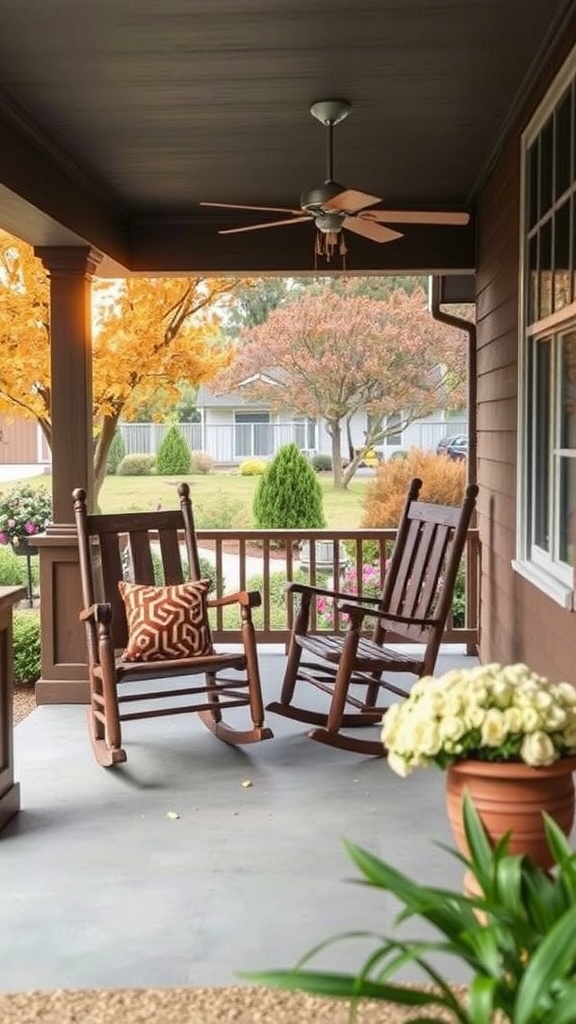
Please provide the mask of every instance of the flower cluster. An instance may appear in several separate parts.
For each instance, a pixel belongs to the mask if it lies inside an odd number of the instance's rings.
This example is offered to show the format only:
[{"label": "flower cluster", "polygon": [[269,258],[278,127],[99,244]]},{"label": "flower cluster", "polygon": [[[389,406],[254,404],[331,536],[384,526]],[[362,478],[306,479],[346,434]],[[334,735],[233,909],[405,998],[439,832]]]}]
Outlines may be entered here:
[{"label": "flower cluster", "polygon": [[30,539],[30,537],[43,531],[52,517],[52,502],[48,491],[42,487],[35,488],[28,484],[23,484],[13,488],[7,493],[0,495],[0,544],[16,544]]},{"label": "flower cluster", "polygon": [[[364,564],[362,568],[362,579],[361,592],[364,596],[375,597],[379,596],[382,588],[379,567],[372,564]],[[321,596],[316,599],[317,621],[320,628],[330,629],[334,627],[334,599]],[[349,566],[345,571],[342,585],[339,589],[339,593],[349,593],[358,596],[357,576],[355,566]]]},{"label": "flower cluster", "polygon": [[391,706],[384,716],[382,740],[388,751],[389,766],[404,778],[415,768],[436,765],[444,769],[460,759],[471,759],[500,762],[521,761],[534,767],[546,766],[563,757],[576,754],[576,689],[566,681],[553,685],[523,664],[504,666],[495,663],[466,670],[453,670],[438,678],[424,677],[416,683],[405,701]]}]

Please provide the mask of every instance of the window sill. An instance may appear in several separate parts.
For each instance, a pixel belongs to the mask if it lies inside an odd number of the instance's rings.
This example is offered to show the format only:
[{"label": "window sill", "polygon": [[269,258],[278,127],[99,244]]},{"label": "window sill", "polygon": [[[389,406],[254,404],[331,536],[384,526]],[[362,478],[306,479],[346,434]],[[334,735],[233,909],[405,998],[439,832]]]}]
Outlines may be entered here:
[{"label": "window sill", "polygon": [[512,565],[513,570],[544,593],[563,608],[572,611],[574,607],[574,590],[532,562],[513,560]]}]

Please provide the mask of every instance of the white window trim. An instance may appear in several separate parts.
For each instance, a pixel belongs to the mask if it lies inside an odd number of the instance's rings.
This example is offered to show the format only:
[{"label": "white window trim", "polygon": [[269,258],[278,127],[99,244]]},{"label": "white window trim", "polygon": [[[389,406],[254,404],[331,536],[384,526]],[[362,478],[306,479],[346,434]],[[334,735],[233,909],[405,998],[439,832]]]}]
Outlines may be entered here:
[{"label": "white window trim", "polygon": [[[576,47],[575,47],[554,79],[544,98],[535,111],[521,136],[520,171],[519,290],[518,377],[516,540],[517,557],[511,562],[513,570],[565,609],[573,610],[575,605],[573,574],[559,563],[548,562],[547,569],[538,564],[529,548],[529,519],[525,499],[528,482],[528,447],[530,440],[526,427],[528,416],[528,404],[531,399],[527,387],[526,346],[529,337],[560,332],[566,329],[574,314],[574,303],[533,325],[527,326],[527,298],[525,286],[526,228],[526,183],[527,155],[529,147],[556,107],[561,97],[576,75]],[[573,576],[569,585],[566,581],[568,574]]]}]

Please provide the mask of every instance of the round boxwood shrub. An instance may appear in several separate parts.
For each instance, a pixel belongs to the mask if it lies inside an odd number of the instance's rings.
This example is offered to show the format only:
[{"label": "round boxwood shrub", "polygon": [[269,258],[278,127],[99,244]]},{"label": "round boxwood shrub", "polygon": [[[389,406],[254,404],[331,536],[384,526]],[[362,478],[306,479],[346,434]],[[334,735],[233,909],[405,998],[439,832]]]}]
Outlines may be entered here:
[{"label": "round boxwood shrub", "polygon": [[111,475],[116,474],[120,464],[126,455],[125,445],[120,431],[116,430],[114,434],[109,448],[106,465],[106,471],[107,475]]},{"label": "round boxwood shrub", "polygon": [[190,450],[183,435],[176,425],[172,425],[169,429],[158,449],[156,460],[156,471],[158,475],[185,475],[190,473],[191,463],[191,457]]},{"label": "round boxwood shrub", "polygon": [[191,454],[190,473],[194,475],[206,475],[212,472],[214,465],[214,459],[208,453],[201,451],[192,451]]},{"label": "round boxwood shrub", "polygon": [[244,476],[259,476],[263,475],[267,467],[267,462],[261,459],[252,458],[246,460],[239,465],[238,470],[239,475]]},{"label": "round boxwood shrub", "polygon": [[153,474],[155,456],[144,453],[133,453],[125,456],[119,464],[116,471],[117,475],[137,476],[141,475],[145,476]]},{"label": "round boxwood shrub", "polygon": [[15,611],[13,619],[13,676],[16,683],[34,684],[40,676],[41,670],[41,650],[39,614],[35,611]]},{"label": "round boxwood shrub", "polygon": [[294,443],[290,443],[281,447],[273,460],[268,463],[266,471],[259,481],[254,497],[253,510],[256,526],[261,529],[308,529],[323,528],[326,524],[322,504],[322,493],[320,485],[311,464]]},{"label": "round boxwood shrub", "polygon": [[330,455],[323,453],[318,453],[312,456],[311,463],[316,472],[328,472],[332,470],[332,460]]}]

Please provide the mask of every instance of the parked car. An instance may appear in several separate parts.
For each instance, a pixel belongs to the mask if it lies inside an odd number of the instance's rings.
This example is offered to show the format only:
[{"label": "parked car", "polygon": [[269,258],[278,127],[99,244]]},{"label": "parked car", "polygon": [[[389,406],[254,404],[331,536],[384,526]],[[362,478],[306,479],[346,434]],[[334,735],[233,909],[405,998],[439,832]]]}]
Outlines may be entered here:
[{"label": "parked car", "polygon": [[448,458],[455,461],[462,461],[466,459],[468,454],[468,436],[464,434],[457,434],[448,436],[442,439],[437,446],[437,454],[443,454]]}]

